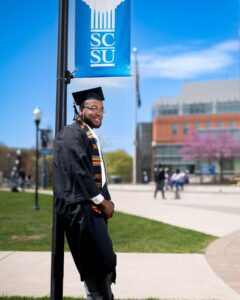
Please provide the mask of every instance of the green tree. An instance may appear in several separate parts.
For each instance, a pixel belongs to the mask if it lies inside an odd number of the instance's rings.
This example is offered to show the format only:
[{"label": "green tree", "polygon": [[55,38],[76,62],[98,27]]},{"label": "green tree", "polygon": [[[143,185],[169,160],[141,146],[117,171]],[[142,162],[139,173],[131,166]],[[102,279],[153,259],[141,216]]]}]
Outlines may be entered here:
[{"label": "green tree", "polygon": [[107,167],[107,171],[108,175],[115,175],[120,176],[123,182],[131,182],[132,178],[132,158],[128,153],[123,150],[116,150],[118,151],[109,152],[104,155]]}]

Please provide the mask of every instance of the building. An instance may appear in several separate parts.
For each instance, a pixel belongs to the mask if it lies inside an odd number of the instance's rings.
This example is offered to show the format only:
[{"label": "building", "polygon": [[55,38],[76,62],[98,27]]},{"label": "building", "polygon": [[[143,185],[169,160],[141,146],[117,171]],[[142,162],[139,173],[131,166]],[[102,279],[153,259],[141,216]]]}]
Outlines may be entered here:
[{"label": "building", "polygon": [[142,183],[146,182],[151,181],[152,171],[152,123],[142,122],[144,123],[139,123],[137,127],[137,146],[136,161],[137,171],[136,175],[137,183]]},{"label": "building", "polygon": [[[171,168],[173,170],[177,168],[183,169],[189,169],[191,173],[196,173],[199,171],[195,161],[183,161],[179,152],[181,144],[192,131],[214,133],[220,130],[233,132],[236,137],[240,137],[240,84],[239,79],[228,79],[224,80],[219,80],[202,82],[186,83],[183,85],[181,94],[179,96],[167,97],[159,97],[153,107],[152,134],[152,161],[153,163],[152,168],[160,163]],[[230,172],[234,173],[239,172],[240,168],[239,159],[232,164]]]}]

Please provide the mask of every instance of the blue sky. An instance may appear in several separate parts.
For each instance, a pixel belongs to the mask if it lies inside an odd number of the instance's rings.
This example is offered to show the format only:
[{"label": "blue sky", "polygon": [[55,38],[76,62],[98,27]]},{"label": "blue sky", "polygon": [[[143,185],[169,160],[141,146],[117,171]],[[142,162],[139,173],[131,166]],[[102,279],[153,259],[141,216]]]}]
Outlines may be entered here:
[{"label": "blue sky", "polygon": [[[139,0],[132,0],[131,11],[131,47],[137,47],[138,51],[142,105],[138,111],[138,121],[151,121],[151,109],[153,104],[159,96],[178,95],[181,91],[182,83],[187,82],[240,77],[239,34],[239,0],[151,0],[147,1]],[[35,148],[35,125],[33,119],[33,110],[38,105],[43,113],[40,128],[54,128],[55,119],[58,17],[58,0],[0,0],[0,7],[1,16],[0,21],[1,34],[0,45],[0,60],[1,80],[0,109],[1,113],[0,124],[0,141],[9,147],[26,148]],[[67,123],[71,123],[73,114],[71,92],[102,85],[106,96],[105,106],[106,112],[103,127],[98,131],[104,145],[104,151],[123,149],[133,154],[135,96],[134,91],[134,80],[132,76],[127,78],[114,78],[74,79],[68,87]],[[74,0],[69,0],[69,70],[74,71]]]}]

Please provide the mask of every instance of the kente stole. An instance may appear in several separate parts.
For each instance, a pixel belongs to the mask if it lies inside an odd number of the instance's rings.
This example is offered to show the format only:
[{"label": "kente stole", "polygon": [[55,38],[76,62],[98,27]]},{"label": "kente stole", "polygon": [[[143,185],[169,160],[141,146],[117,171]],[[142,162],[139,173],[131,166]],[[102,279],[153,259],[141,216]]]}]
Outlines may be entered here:
[{"label": "kente stole", "polygon": [[85,132],[90,142],[91,146],[91,151],[92,163],[94,174],[93,178],[98,188],[102,188],[102,182],[101,163],[101,159],[96,141],[96,140],[93,136],[86,123],[80,118],[76,118],[76,121],[79,125]]}]

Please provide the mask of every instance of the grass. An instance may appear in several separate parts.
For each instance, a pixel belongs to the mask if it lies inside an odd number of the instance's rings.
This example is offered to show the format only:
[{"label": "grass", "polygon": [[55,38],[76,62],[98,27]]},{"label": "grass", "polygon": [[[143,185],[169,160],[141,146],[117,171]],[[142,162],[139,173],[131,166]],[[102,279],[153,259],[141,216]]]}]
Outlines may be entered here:
[{"label": "grass", "polygon": [[[109,230],[113,243],[115,252],[171,253],[203,253],[207,245],[215,239],[216,237],[191,230],[183,229],[178,227],[155,221],[122,213],[115,212],[113,219],[109,223]],[[40,210],[33,210],[34,202],[34,194],[26,193],[16,193],[0,191],[0,251],[50,251],[51,247],[52,197],[47,195],[39,195],[39,202]],[[68,250],[67,243],[65,243],[65,249]]]}]

